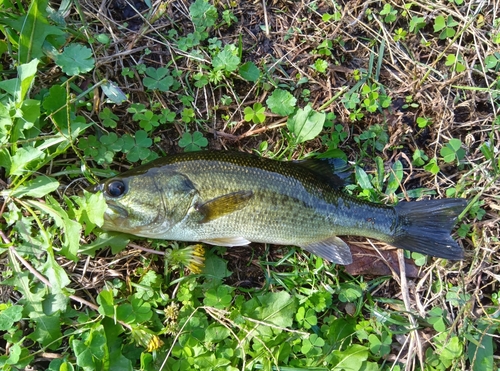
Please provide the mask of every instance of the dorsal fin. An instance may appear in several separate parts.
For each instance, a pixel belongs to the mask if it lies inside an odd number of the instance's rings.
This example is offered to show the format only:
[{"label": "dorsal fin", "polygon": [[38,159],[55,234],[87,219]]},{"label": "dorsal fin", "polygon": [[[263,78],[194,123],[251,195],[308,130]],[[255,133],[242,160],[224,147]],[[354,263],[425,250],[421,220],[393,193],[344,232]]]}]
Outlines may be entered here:
[{"label": "dorsal fin", "polygon": [[293,162],[307,169],[320,179],[326,182],[335,189],[340,189],[351,183],[349,179],[352,174],[347,163],[343,160],[338,158],[313,158],[305,160],[295,161]]}]

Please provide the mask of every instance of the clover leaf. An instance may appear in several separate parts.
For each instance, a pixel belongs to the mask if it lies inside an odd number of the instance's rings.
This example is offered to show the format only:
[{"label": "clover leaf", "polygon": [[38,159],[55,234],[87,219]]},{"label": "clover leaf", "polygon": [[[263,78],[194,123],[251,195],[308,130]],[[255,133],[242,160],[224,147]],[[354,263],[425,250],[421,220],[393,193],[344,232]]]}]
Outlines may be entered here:
[{"label": "clover leaf", "polygon": [[244,119],[249,122],[252,121],[253,123],[257,124],[261,123],[265,121],[265,107],[262,106],[262,104],[257,102],[253,104],[253,107],[246,107],[244,110]]},{"label": "clover leaf", "polygon": [[452,138],[445,146],[441,148],[440,153],[446,163],[450,163],[456,160],[458,162],[465,157],[465,151],[462,147],[462,142],[458,139]]},{"label": "clover leaf", "polygon": [[187,152],[199,151],[202,147],[206,147],[208,145],[208,141],[201,132],[196,131],[192,135],[188,132],[184,133],[178,144]]},{"label": "clover leaf", "polygon": [[[149,138],[147,132],[143,130],[139,130],[135,133],[135,137],[133,139],[133,144],[126,155],[127,159],[131,162],[136,162],[140,160],[144,160],[151,155],[151,151],[149,148],[153,143],[151,138]],[[127,144],[130,145],[130,142]]]},{"label": "clover leaf", "polygon": [[143,83],[148,89],[155,90],[155,89],[160,91],[165,92],[169,91],[174,84],[174,78],[170,75],[170,71],[165,67],[163,67],[156,69],[152,67],[148,67],[146,70],[146,74],[147,76],[143,79]]}]

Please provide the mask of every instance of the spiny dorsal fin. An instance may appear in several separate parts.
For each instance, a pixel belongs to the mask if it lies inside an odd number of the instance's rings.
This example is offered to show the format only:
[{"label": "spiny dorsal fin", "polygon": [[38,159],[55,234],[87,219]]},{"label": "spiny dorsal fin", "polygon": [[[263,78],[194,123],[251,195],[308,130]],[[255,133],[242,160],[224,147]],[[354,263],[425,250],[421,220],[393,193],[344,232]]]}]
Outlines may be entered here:
[{"label": "spiny dorsal fin", "polygon": [[340,189],[351,183],[348,178],[352,175],[346,162],[338,158],[313,158],[299,161],[294,161],[296,164],[305,168],[312,172],[317,177],[327,182],[332,187],[335,189]]},{"label": "spiny dorsal fin", "polygon": [[200,223],[204,223],[208,222],[235,211],[240,210],[246,206],[249,200],[253,197],[253,191],[242,190],[217,197],[198,206],[196,209],[203,217],[200,221]]}]

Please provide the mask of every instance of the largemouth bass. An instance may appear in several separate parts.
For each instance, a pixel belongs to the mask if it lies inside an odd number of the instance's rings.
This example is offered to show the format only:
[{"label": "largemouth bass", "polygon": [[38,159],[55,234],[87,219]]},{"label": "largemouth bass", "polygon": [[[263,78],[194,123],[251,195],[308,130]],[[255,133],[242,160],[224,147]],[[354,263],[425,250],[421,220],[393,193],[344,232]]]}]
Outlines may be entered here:
[{"label": "largemouth bass", "polygon": [[333,262],[346,265],[352,262],[350,247],[337,236],[352,235],[373,238],[397,247],[433,256],[455,260],[463,259],[463,250],[450,236],[457,217],[467,204],[466,199],[442,199],[400,203],[394,206],[371,203],[350,196],[341,191],[342,181],[333,171],[328,160],[308,160],[300,162],[281,162],[243,153],[205,151],[180,154],[161,158],[112,178],[91,188],[92,193],[102,191],[109,208],[105,211],[103,229],[123,232],[148,238],[200,242],[222,246],[239,246],[255,242],[297,246]]}]

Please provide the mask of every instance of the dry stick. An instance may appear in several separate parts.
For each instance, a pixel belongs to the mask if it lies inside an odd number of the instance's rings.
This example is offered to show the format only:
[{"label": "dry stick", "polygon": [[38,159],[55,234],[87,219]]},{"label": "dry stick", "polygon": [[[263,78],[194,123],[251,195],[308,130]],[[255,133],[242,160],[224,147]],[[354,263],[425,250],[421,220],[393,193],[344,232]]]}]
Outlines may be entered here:
[{"label": "dry stick", "polygon": [[[417,324],[414,317],[411,313],[411,308],[406,275],[406,269],[404,255],[404,250],[397,250],[398,261],[400,270],[400,275],[401,291],[406,310],[411,324],[414,330],[410,333],[411,339],[410,344],[408,348],[410,350],[414,347],[416,343],[418,357],[421,369],[424,369],[424,362],[422,345],[417,331]],[[410,370],[410,364],[408,361],[405,366],[405,370]]]},{"label": "dry stick", "polygon": [[164,256],[165,254],[165,252],[144,247],[134,243],[129,243],[128,246],[129,246],[142,251],[158,255],[160,255]]},{"label": "dry stick", "polygon": [[[40,273],[27,261],[17,252],[13,246],[9,246],[9,253],[11,254],[27,269],[37,278],[48,287],[52,288],[51,283]],[[69,295],[70,299],[89,307],[96,311],[100,308],[96,305],[82,298],[75,295]],[[0,235],[6,244],[11,244],[10,239],[5,235],[3,231],[0,231]],[[115,320],[127,329],[132,330],[131,326],[124,322],[120,320]]]},{"label": "dry stick", "polygon": [[266,4],[265,0],[262,0],[263,11],[264,15],[265,27],[265,33],[268,38],[270,35],[268,19],[267,12]]}]

